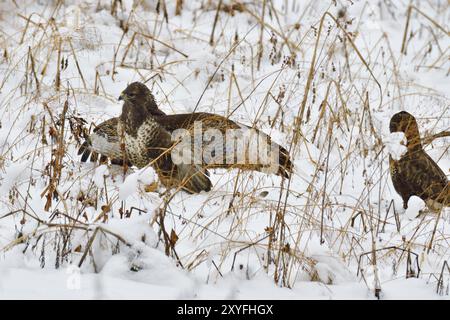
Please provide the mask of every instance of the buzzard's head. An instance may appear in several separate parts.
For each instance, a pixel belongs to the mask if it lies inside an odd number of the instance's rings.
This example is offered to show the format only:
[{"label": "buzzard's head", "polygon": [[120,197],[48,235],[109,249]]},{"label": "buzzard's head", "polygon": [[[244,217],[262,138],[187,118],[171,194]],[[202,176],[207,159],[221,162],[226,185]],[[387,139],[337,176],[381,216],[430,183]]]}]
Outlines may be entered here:
[{"label": "buzzard's head", "polygon": [[415,145],[420,143],[420,136],[417,123],[415,117],[409,113],[405,111],[397,112],[391,119],[390,124],[390,133],[397,132],[403,132],[405,135],[409,146]]},{"label": "buzzard's head", "polygon": [[127,87],[121,94],[119,98],[119,100],[123,100],[126,102],[130,102],[133,104],[137,104],[141,105],[149,99],[149,98],[153,100],[153,97],[150,91],[145,84],[138,82],[134,82],[127,86]]}]

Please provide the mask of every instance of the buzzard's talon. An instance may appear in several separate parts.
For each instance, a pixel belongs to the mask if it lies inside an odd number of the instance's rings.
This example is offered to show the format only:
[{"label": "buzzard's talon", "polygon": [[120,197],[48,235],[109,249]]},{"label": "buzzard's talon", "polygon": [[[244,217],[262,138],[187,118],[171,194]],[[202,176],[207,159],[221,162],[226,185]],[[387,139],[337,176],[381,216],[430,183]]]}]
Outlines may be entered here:
[{"label": "buzzard's talon", "polygon": [[159,186],[159,183],[155,181],[155,182],[152,183],[148,185],[145,185],[144,189],[146,193],[152,192],[156,192]]}]

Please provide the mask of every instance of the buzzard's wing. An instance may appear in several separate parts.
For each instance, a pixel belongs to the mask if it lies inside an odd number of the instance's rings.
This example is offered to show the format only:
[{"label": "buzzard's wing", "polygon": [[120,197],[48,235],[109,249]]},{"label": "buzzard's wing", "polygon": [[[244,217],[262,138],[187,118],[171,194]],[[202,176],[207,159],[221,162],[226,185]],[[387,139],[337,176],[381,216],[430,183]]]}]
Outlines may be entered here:
[{"label": "buzzard's wing", "polygon": [[448,197],[448,181],[446,176],[437,164],[422,150],[418,151],[415,151],[401,159],[398,167],[399,175],[403,181],[404,184],[409,188],[411,195],[415,195],[420,197],[426,202],[429,200],[434,200],[440,202],[445,202],[445,197]]},{"label": "buzzard's wing", "polygon": [[81,161],[86,162],[91,156],[91,161],[95,162],[98,158],[98,154],[100,154],[102,158],[110,158],[113,163],[121,164],[124,158],[120,146],[119,138],[117,132],[118,117],[114,117],[101,123],[97,126],[86,140],[80,147],[78,151],[78,155],[82,155]]},{"label": "buzzard's wing", "polygon": [[273,150],[277,152],[276,158],[277,160],[276,166],[277,170],[276,174],[288,178],[293,171],[293,164],[290,159],[289,152],[283,147],[272,141],[270,137],[267,134],[257,129],[246,126],[250,130],[255,130],[258,137],[265,141],[270,145]]},{"label": "buzzard's wing", "polygon": [[[195,129],[198,128],[203,132],[210,130],[219,130],[222,136],[221,140],[207,140],[201,139],[202,151],[209,149],[214,150],[222,149],[222,152],[220,160],[217,156],[204,154],[203,161],[203,165],[216,168],[240,168],[246,170],[252,170],[263,171],[264,169],[274,165],[276,174],[288,177],[293,169],[293,165],[291,161],[287,150],[272,141],[268,135],[256,129],[243,125],[237,123],[223,116],[207,113],[189,113],[185,114],[180,114],[155,117],[158,122],[169,131],[172,132],[177,129],[184,129],[189,130],[194,140],[198,138],[195,134]],[[240,150],[242,140],[248,138],[250,143],[258,141],[265,141],[273,150],[278,152],[274,158],[277,163],[268,163],[269,159],[264,163],[256,161],[252,161],[246,158],[243,163],[239,163],[237,157],[245,154],[249,157],[249,150]],[[227,129],[244,129],[244,135],[246,130],[252,130],[251,135],[247,136],[236,136],[236,144],[226,144]],[[227,161],[226,156],[231,154],[235,156],[233,161]],[[202,126],[200,127],[195,127],[196,122]]]},{"label": "buzzard's wing", "polygon": [[420,160],[422,166],[424,166],[427,174],[425,182],[423,183],[424,193],[428,199],[434,200],[440,203],[450,204],[449,182],[445,174],[435,161],[426,153],[424,151],[419,158],[418,156],[418,161]]}]

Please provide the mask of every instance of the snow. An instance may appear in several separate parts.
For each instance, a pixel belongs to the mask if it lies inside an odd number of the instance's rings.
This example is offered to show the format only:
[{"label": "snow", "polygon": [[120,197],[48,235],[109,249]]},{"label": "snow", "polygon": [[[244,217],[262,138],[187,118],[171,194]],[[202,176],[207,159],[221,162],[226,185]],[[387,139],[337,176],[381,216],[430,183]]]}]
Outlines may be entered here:
[{"label": "snow", "polygon": [[405,214],[409,219],[413,219],[416,218],[425,207],[426,206],[424,201],[420,198],[416,196],[413,196],[409,198],[408,203],[408,207],[405,212]]},{"label": "snow", "polygon": [[[176,285],[164,278],[154,282],[144,277],[137,277],[138,273],[131,273],[118,275],[109,270],[105,273],[95,274],[79,274],[80,278],[76,280],[77,274],[76,267],[68,267],[63,270],[49,271],[36,268],[13,268],[6,270],[0,286],[0,299],[50,299],[162,299],[268,299],[272,300],[295,299],[327,300],[332,299],[372,299],[363,284],[353,283],[345,283],[338,286],[331,286],[315,282],[298,282],[296,288],[292,289],[274,287],[271,279],[263,276],[251,281],[243,282],[230,276],[213,285],[198,284],[191,282],[186,278]],[[420,279],[397,279],[384,284],[385,291],[384,299],[440,299],[425,281]]]},{"label": "snow", "polygon": [[137,191],[140,183],[148,185],[155,181],[156,177],[156,173],[154,171],[152,167],[146,167],[139,170],[127,176],[124,181],[119,188],[119,199],[124,200]]},{"label": "snow", "polygon": [[[168,21],[156,9],[157,0],[121,1],[114,15],[111,11],[111,1],[93,0],[54,2],[25,0],[0,4],[0,299],[28,298],[81,299],[375,299],[374,290],[379,285],[382,299],[448,299],[450,274],[443,273],[444,295],[436,293],[443,262],[449,260],[450,209],[444,208],[440,216],[420,213],[428,210],[419,197],[409,199],[407,211],[392,184],[389,171],[389,155],[398,160],[406,150],[404,133],[389,133],[389,119],[402,109],[416,116],[422,137],[449,130],[449,37],[416,11],[412,10],[405,56],[401,51],[407,10],[410,2],[447,31],[450,11],[446,0],[356,1],[267,1],[261,60],[258,66],[260,44],[262,1],[243,1],[247,11],[220,12],[211,46],[210,39],[218,1],[185,1],[180,15],[175,16],[175,0],[166,0]],[[259,129],[290,151],[295,168],[291,180],[269,174],[219,169],[209,170],[213,189],[200,194],[166,193],[152,167],[124,171],[122,167],[81,162],[77,154],[82,126],[86,129],[122,112],[117,96],[131,81],[145,81],[165,113],[213,112]],[[449,137],[436,139],[424,148],[446,174],[450,174]],[[56,163],[62,111],[67,100],[64,131],[64,153],[59,172]],[[306,100],[303,119],[299,118],[316,41],[317,52],[313,76]],[[352,40],[327,16],[318,39],[320,20],[327,10],[336,17],[343,7],[346,13],[338,20]],[[59,69],[60,89],[55,88]],[[174,249],[166,247],[169,240],[174,243]],[[375,269],[372,254],[377,256]]]},{"label": "snow", "polygon": [[29,165],[27,161],[22,161],[24,162],[17,162],[8,167],[3,177],[2,185],[0,187],[0,192],[3,194],[8,193],[12,187],[13,187],[19,183],[23,178],[27,178],[27,174],[26,170],[28,166]]},{"label": "snow", "polygon": [[404,133],[402,132],[393,132],[395,133],[390,133],[390,135],[384,139],[385,144],[389,153],[395,161],[396,160],[400,160],[401,157],[405,154],[407,150],[406,143],[406,138]]},{"label": "snow", "polygon": [[98,188],[102,188],[104,185],[104,180],[109,174],[108,167],[105,165],[101,165],[95,169],[95,174],[94,172],[93,180],[95,184]]}]

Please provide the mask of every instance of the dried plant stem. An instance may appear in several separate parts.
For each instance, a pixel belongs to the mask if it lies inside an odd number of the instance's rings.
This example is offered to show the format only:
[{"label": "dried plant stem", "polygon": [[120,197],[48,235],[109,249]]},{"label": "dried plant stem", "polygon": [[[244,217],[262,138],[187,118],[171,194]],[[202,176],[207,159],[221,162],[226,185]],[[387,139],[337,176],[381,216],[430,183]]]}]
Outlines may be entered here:
[{"label": "dried plant stem", "polygon": [[216,27],[218,21],[219,15],[223,0],[219,0],[219,3],[218,3],[216,12],[213,24],[211,33],[209,42],[212,47],[214,44],[214,35]]},{"label": "dried plant stem", "polygon": [[428,20],[429,21],[436,27],[446,34],[448,36],[450,36],[450,31],[448,31],[433,19],[431,18],[422,11],[413,5],[408,6],[406,22],[404,31],[403,36],[401,51],[405,56],[406,54],[406,46],[407,46],[406,42],[407,34],[409,27],[411,15],[411,13],[413,9]]},{"label": "dried plant stem", "polygon": [[266,6],[266,0],[263,0],[262,9],[261,23],[260,36],[258,44],[258,53],[257,66],[257,70],[261,69],[260,68],[261,59],[263,55],[263,51],[264,47],[263,44],[264,26],[264,22]]},{"label": "dried plant stem", "polygon": [[87,85],[80,67],[76,54],[72,44],[72,41],[69,39],[68,41],[73,55],[74,57],[75,62],[77,69],[78,72],[83,83],[83,86],[86,91],[87,89]]},{"label": "dried plant stem", "polygon": [[61,56],[61,52],[62,40],[59,36],[57,40],[58,46],[57,65],[55,83],[56,92],[60,90],[60,85],[61,81],[60,76]]}]

